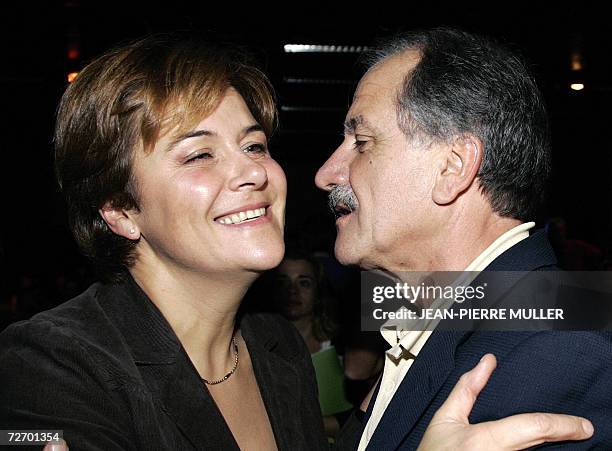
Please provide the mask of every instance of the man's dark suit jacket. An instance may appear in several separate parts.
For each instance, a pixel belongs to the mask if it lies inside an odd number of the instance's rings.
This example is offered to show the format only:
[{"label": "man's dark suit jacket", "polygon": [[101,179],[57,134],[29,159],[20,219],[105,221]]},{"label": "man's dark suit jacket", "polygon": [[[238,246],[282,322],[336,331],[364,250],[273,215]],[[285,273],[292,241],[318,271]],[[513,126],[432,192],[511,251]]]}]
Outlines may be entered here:
[{"label": "man's dark suit jacket", "polygon": [[[30,320],[12,325],[0,335],[0,429],[62,429],[71,450],[238,450],[237,445],[221,414],[167,321],[134,281],[121,285],[94,285],[78,297],[54,309],[38,315]],[[279,450],[308,450],[327,449],[316,392],[316,383],[309,352],[294,327],[281,317],[261,314],[243,317],[240,325],[243,337],[248,346],[255,373]]]},{"label": "man's dark suit jacket", "polygon": [[[610,333],[554,331],[548,332],[462,332],[434,331],[405,377],[385,412],[368,445],[368,450],[413,450],[417,448],[427,426],[462,374],[474,367],[485,353],[493,353],[497,357],[498,365],[489,382],[478,398],[470,416],[470,422],[482,422],[527,412],[551,412],[579,415],[592,420],[596,433],[591,440],[548,445],[565,449],[612,449],[612,338]],[[493,271],[531,271],[556,269],[556,257],[544,233],[540,231],[520,242],[494,260],[486,270]],[[370,401],[369,410],[359,425],[354,417],[341,437],[341,449],[356,448],[375,401],[375,397]]]}]

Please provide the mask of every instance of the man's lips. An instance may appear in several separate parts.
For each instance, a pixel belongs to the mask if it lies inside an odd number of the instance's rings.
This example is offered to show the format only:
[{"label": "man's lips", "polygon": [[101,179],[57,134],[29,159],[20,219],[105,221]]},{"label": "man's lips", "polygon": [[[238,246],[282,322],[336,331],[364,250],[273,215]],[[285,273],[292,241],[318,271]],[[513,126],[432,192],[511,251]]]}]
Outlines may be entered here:
[{"label": "man's lips", "polygon": [[348,216],[354,212],[356,210],[352,210],[344,205],[345,204],[337,204],[334,208],[334,213],[336,220],[337,220],[343,217]]}]

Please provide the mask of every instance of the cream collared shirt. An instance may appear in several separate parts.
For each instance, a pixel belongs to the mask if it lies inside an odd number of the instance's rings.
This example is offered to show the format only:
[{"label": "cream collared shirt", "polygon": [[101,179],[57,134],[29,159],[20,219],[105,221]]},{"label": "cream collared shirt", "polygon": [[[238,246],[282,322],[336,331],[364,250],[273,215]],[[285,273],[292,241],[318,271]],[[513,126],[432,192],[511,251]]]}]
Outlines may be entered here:
[{"label": "cream collared shirt", "polygon": [[[358,451],[364,451],[397,389],[410,368],[414,360],[425,345],[432,332],[433,328],[429,326],[428,330],[405,330],[400,326],[387,321],[381,328],[381,334],[391,347],[386,353],[384,369],[380,388],[373,407],[372,413],[365,427],[359,444]],[[499,237],[473,261],[466,267],[465,272],[479,272],[483,270],[497,257],[516,244],[529,236],[529,230],[535,226],[535,222],[527,222],[519,225],[506,232]]]}]

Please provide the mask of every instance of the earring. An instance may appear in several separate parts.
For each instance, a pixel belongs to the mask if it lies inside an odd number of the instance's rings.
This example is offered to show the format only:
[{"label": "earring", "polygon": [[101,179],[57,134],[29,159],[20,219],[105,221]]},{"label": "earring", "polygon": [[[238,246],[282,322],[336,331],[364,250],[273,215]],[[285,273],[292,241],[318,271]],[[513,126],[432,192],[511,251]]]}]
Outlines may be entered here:
[{"label": "earring", "polygon": [[129,234],[133,235],[134,233],[135,235],[135,230],[136,229],[132,228],[129,230]]}]

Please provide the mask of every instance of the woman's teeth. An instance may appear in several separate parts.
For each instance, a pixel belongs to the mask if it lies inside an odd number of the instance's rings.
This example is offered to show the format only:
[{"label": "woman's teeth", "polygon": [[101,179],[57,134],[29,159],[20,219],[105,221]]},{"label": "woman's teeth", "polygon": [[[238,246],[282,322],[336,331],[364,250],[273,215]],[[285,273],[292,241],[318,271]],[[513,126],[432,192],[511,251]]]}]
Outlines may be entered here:
[{"label": "woman's teeth", "polygon": [[266,214],[266,208],[262,207],[257,209],[244,211],[225,216],[217,220],[222,224],[237,224],[245,222],[256,219]]}]

